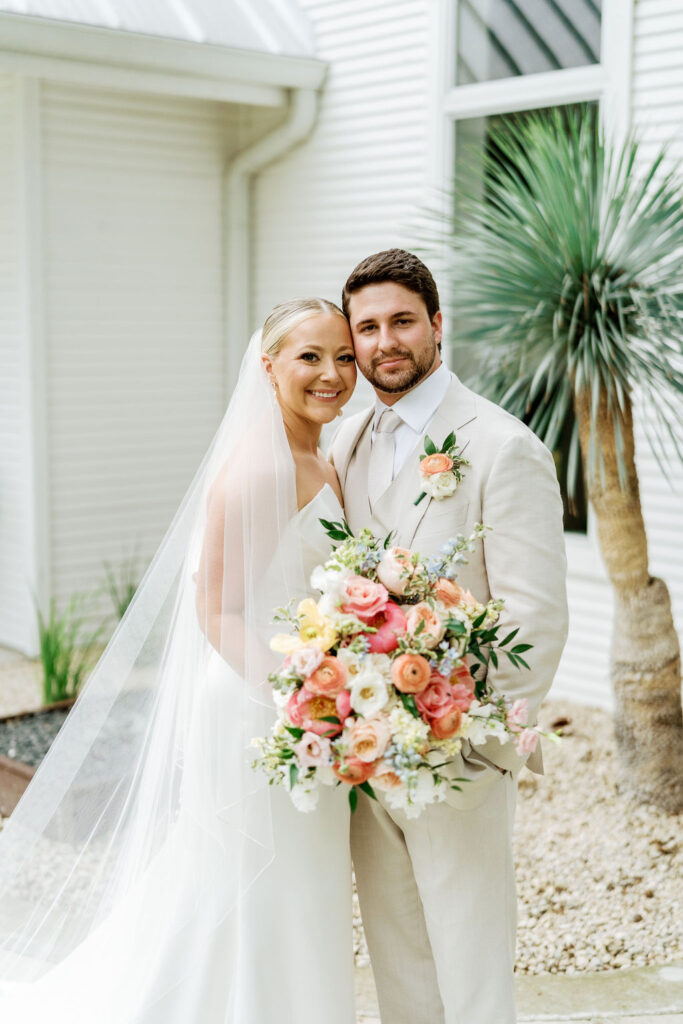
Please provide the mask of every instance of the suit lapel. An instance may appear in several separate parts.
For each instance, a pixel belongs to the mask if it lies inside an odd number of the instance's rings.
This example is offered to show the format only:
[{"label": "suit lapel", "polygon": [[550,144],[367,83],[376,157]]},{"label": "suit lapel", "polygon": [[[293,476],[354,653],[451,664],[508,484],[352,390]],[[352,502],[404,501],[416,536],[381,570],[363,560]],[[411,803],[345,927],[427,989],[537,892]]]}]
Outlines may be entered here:
[{"label": "suit lapel", "polygon": [[450,432],[455,431],[457,447],[466,449],[463,454],[467,455],[469,428],[476,418],[476,408],[474,396],[453,374],[450,387],[432,419],[399,473],[390,486],[375,505],[374,514],[387,530],[396,529],[401,546],[410,547],[416,532],[433,499],[428,494],[415,506],[415,501],[421,491],[421,479],[419,473],[419,456],[424,452],[424,439],[427,434],[439,448]]},{"label": "suit lapel", "polygon": [[361,438],[366,427],[374,413],[374,406],[371,406],[360,415],[349,437],[348,442],[345,441],[342,452],[335,462],[335,467],[343,493],[346,486],[346,480],[350,462],[356,452],[356,448]]}]

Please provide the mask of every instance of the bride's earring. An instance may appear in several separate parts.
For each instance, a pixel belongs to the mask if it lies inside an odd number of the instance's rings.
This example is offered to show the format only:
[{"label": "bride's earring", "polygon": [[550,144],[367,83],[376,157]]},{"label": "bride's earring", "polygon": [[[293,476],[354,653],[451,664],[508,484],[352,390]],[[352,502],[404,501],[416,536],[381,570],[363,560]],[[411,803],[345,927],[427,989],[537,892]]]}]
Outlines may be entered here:
[{"label": "bride's earring", "polygon": [[338,417],[342,417],[343,415],[343,410],[341,409],[339,409],[336,415]]}]

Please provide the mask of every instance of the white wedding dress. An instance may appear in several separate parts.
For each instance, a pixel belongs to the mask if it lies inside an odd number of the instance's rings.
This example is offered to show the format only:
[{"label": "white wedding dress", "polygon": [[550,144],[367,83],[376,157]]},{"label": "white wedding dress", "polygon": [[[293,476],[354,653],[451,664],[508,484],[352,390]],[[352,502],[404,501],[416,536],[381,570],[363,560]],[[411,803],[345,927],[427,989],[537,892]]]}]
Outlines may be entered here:
[{"label": "white wedding dress", "polygon": [[[212,823],[212,842],[202,841],[202,809],[181,797],[176,823],[144,874],[109,915],[69,956],[35,982],[13,986],[0,995],[0,1020],[5,1024],[194,1024],[355,1024],[354,997],[349,811],[346,786],[322,787],[318,808],[312,813],[297,812],[285,790],[274,786],[264,791],[270,805],[273,856],[229,913],[217,919],[214,906],[230,906],[233,864],[224,852],[232,845],[227,830],[224,846],[220,840],[220,824]],[[333,489],[327,484],[286,526],[281,547],[293,530],[303,553],[306,575],[329,554],[330,544],[318,518],[338,519],[342,513]],[[206,742],[206,716],[216,721],[231,713],[231,697],[245,684],[215,651],[210,657],[205,699],[199,702],[203,724],[195,734]],[[184,790],[192,793],[192,741],[185,753]],[[253,751],[234,751],[234,757],[253,759]]]}]

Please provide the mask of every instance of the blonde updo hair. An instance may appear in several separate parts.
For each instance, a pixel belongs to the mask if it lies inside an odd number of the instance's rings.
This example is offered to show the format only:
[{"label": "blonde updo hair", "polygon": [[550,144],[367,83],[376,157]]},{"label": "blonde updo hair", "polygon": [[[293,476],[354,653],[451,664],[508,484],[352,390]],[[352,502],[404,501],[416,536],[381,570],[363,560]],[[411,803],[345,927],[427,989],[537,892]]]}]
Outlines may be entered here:
[{"label": "blonde updo hair", "polygon": [[262,352],[271,356],[277,355],[289,333],[302,322],[314,316],[327,313],[338,315],[346,320],[345,313],[334,303],[325,299],[314,297],[312,298],[294,299],[278,304],[270,313],[264,323],[262,331],[261,348]]}]

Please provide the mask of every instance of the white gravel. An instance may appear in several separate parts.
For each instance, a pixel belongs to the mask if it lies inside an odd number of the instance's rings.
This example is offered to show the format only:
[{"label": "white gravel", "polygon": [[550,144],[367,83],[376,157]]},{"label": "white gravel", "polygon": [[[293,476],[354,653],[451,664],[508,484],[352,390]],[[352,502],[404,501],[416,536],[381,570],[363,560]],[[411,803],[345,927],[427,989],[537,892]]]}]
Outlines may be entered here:
[{"label": "white gravel", "polygon": [[[617,792],[611,718],[608,712],[554,699],[545,703],[540,718],[546,729],[561,721],[562,744],[544,743],[545,776],[539,778],[524,770],[520,779],[515,836],[515,851],[519,904],[517,971],[524,974],[593,972],[683,960],[683,815],[671,816],[652,808],[633,805]],[[0,715],[39,704],[35,667],[0,650]],[[369,962],[356,900],[355,911],[355,951],[359,967]]]}]

